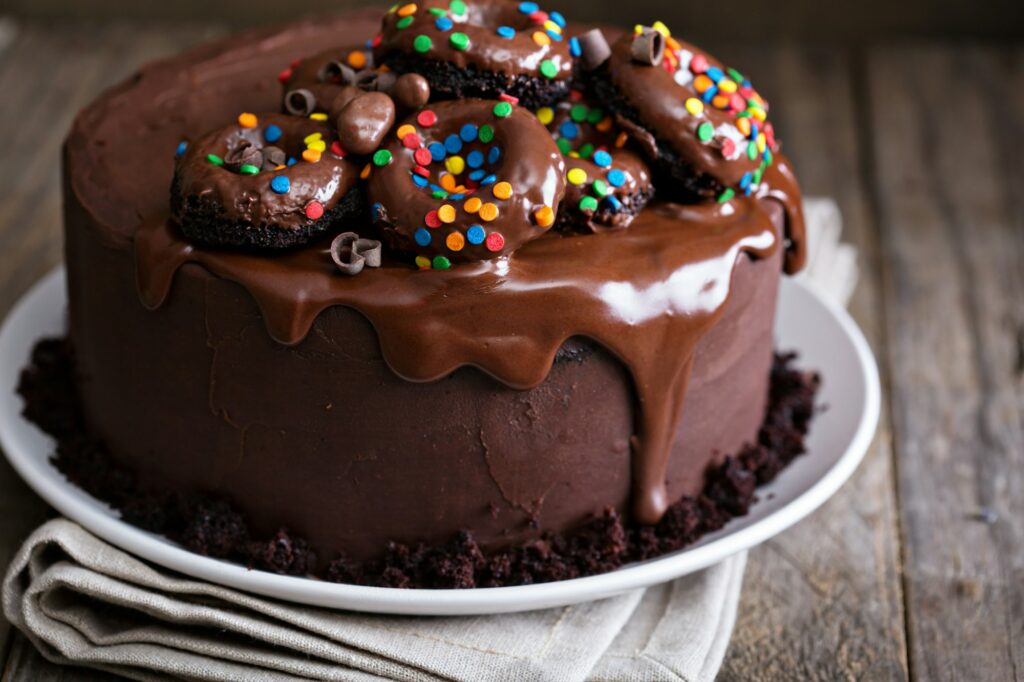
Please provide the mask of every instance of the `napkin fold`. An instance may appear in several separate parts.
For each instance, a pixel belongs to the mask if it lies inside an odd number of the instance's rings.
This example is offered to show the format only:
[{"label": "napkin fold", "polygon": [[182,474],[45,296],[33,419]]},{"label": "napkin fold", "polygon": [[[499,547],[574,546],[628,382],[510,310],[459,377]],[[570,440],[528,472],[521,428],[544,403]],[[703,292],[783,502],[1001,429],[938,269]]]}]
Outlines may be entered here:
[{"label": "napkin fold", "polygon": [[[92,667],[139,680],[237,680],[245,682],[308,679],[341,680],[464,680],[472,682],[677,679],[692,682],[713,681],[721,665],[735,621],[746,556],[745,552],[703,571],[661,585],[586,604],[523,613],[465,617],[403,617],[371,615],[297,605],[201,582],[148,564],[101,541],[71,521],[58,518],[41,526],[27,539],[11,563],[2,586],[3,613],[50,661]],[[857,280],[856,250],[839,242],[842,228],[840,212],[831,199],[805,200],[810,260],[802,277],[841,305],[847,302]]]}]

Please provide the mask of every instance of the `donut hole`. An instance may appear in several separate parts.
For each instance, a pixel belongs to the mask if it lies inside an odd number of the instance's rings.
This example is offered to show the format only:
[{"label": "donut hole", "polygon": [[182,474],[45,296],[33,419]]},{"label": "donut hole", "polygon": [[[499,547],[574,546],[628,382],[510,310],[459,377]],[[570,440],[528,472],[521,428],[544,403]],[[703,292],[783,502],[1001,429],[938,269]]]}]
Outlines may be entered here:
[{"label": "donut hole", "polygon": [[498,3],[476,2],[467,6],[466,14],[461,16],[450,15],[453,22],[489,30],[493,32],[500,27],[509,27],[517,32],[538,28],[538,24],[531,18],[530,14],[522,12],[518,9],[518,4],[502,2]]}]

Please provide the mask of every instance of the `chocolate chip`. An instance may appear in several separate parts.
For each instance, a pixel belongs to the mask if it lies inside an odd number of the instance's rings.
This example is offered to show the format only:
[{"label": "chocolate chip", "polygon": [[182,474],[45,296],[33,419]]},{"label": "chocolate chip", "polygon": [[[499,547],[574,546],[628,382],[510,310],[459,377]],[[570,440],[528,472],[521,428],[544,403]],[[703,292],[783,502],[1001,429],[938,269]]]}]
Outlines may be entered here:
[{"label": "chocolate chip", "polygon": [[578,37],[581,51],[581,65],[584,69],[589,71],[595,69],[605,62],[611,55],[611,50],[607,40],[600,29],[592,29]]},{"label": "chocolate chip", "polygon": [[299,116],[307,116],[315,111],[316,103],[316,97],[309,89],[300,88],[287,92],[284,98],[284,106],[288,113]]},{"label": "chocolate chip", "polygon": [[633,60],[646,65],[657,65],[661,63],[664,53],[665,46],[664,37],[659,31],[651,28],[644,28],[641,33],[635,36],[631,45],[631,55]]},{"label": "chocolate chip", "polygon": [[349,84],[354,82],[356,72],[350,67],[338,61],[329,61],[321,67],[318,73],[318,78],[321,82]]},{"label": "chocolate chip", "polygon": [[284,165],[286,161],[286,154],[280,147],[269,145],[264,147],[262,151],[263,159],[262,170],[266,171],[275,169],[279,166]]},{"label": "chocolate chip", "polygon": [[341,110],[336,122],[340,142],[344,149],[355,154],[367,154],[377,149],[395,120],[395,106],[390,97],[383,93],[371,92],[354,98]]},{"label": "chocolate chip", "polygon": [[407,73],[398,78],[393,89],[393,96],[397,104],[406,109],[419,109],[429,101],[430,95],[430,87],[428,81],[421,74]]},{"label": "chocolate chip", "polygon": [[263,164],[263,153],[246,140],[241,140],[236,146],[228,151],[224,159],[225,166],[230,170],[237,172],[244,166],[253,166],[259,169]]},{"label": "chocolate chip", "polygon": [[364,267],[379,267],[381,263],[381,242],[371,239],[360,238],[355,232],[346,232],[338,235],[333,241],[330,249],[332,260],[342,273],[350,275],[358,275]]}]

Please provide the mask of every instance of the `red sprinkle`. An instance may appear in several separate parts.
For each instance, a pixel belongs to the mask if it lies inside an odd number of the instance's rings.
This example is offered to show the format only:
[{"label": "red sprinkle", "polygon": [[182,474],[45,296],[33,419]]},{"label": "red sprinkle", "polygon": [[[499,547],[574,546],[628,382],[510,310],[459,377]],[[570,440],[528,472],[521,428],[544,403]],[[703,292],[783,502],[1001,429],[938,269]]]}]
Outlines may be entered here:
[{"label": "red sprinkle", "polygon": [[290,63],[289,68],[293,69],[297,67],[300,63],[301,62],[301,58],[296,58]]},{"label": "red sprinkle", "polygon": [[433,229],[441,226],[442,222],[438,215],[437,210],[432,210],[426,214],[424,221],[427,226],[428,227]]},{"label": "red sprinkle", "polygon": [[690,67],[691,73],[697,74],[704,73],[708,67],[708,60],[703,54],[696,54],[691,58]]},{"label": "red sprinkle", "polygon": [[538,24],[544,24],[549,18],[549,14],[543,11],[539,10],[530,14],[529,17],[532,21]]},{"label": "red sprinkle", "polygon": [[[428,166],[432,161],[432,156],[429,150],[425,148],[420,148],[415,151],[413,156],[416,163],[422,166]],[[412,134],[405,137],[407,138],[412,137]]]},{"label": "red sprinkle", "polygon": [[417,121],[421,126],[428,127],[433,126],[437,121],[437,115],[431,110],[427,109],[420,112],[417,116]]},{"label": "red sprinkle", "polygon": [[[746,86],[741,86],[738,90],[739,95],[740,95],[745,99],[751,99],[755,93],[752,87]],[[744,101],[744,106],[746,104]]]},{"label": "red sprinkle", "polygon": [[512,96],[502,92],[499,96],[500,100],[507,102],[513,105],[517,105],[520,100],[516,97]]},{"label": "red sprinkle", "polygon": [[767,145],[774,150],[776,149],[776,143],[773,126],[770,122],[765,124],[764,131]]},{"label": "red sprinkle", "polygon": [[382,40],[382,34],[378,33],[371,41],[371,47],[377,47],[381,44]]},{"label": "red sprinkle", "polygon": [[346,155],[345,151],[342,147],[339,142],[335,140],[331,144],[331,153],[336,156],[343,159]]},{"label": "red sprinkle", "polygon": [[492,252],[500,251],[505,246],[505,239],[499,232],[493,232],[485,239],[485,245],[488,250]]},{"label": "red sprinkle", "polygon": [[323,216],[324,212],[324,206],[319,202],[314,200],[305,206],[305,213],[306,217],[312,220],[316,220]]},{"label": "red sprinkle", "polygon": [[727,158],[732,156],[735,152],[736,148],[735,142],[731,139],[725,138],[722,143],[722,147],[721,149],[723,157]]},{"label": "red sprinkle", "polygon": [[574,89],[570,91],[569,96],[571,102],[580,102],[583,98],[583,92],[579,90]]},{"label": "red sprinkle", "polygon": [[291,78],[293,71],[291,67],[290,67],[283,70],[279,73],[278,78],[279,82],[284,83],[288,81]]},{"label": "red sprinkle", "polygon": [[402,140],[403,146],[409,149],[418,149],[421,143],[420,139],[418,135],[414,133],[410,133],[405,136]]},{"label": "red sprinkle", "polygon": [[730,107],[736,112],[743,111],[746,107],[746,102],[744,98],[737,93],[733,93],[730,97]]},{"label": "red sprinkle", "polygon": [[417,166],[412,169],[414,173],[421,176],[430,179],[430,171],[426,168],[422,166]]}]

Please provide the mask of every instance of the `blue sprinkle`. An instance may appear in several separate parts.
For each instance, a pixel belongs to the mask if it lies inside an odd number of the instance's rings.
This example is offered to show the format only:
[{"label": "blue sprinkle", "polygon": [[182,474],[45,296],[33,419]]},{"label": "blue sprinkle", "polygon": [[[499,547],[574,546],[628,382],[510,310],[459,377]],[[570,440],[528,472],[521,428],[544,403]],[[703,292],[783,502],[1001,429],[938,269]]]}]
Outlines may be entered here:
[{"label": "blue sprinkle", "polygon": [[751,124],[751,131],[749,139],[753,140],[757,139],[759,133],[759,129],[757,124],[752,121]]},{"label": "blue sprinkle", "polygon": [[571,37],[569,43],[570,49],[570,53],[572,57],[577,58],[582,55],[582,50],[578,38],[574,37]]},{"label": "blue sprinkle", "polygon": [[272,124],[266,127],[264,131],[264,138],[267,143],[274,143],[281,139],[282,135],[282,131],[279,126]]},{"label": "blue sprinkle", "polygon": [[748,171],[742,176],[738,186],[742,189],[747,189],[752,181],[752,173]]},{"label": "blue sprinkle", "polygon": [[605,168],[611,165],[612,161],[611,155],[606,150],[599,150],[594,153],[592,159],[595,164],[601,168]]},{"label": "blue sprinkle", "polygon": [[506,26],[501,26],[496,29],[497,35],[505,39],[510,39],[515,38],[516,32],[513,28]]},{"label": "blue sprinkle", "polygon": [[547,35],[555,42],[560,42],[563,40],[563,36],[559,33],[555,31],[551,30],[546,30]]},{"label": "blue sprinkle", "polygon": [[444,142],[444,148],[448,153],[455,154],[459,153],[463,147],[462,141],[458,135],[452,134],[447,137]]},{"label": "blue sprinkle", "polygon": [[372,220],[376,222],[383,217],[383,206],[380,202],[375,202],[371,208],[371,216]]},{"label": "blue sprinkle", "polygon": [[435,25],[438,30],[442,31],[446,31],[450,30],[453,26],[452,20],[447,17],[438,17],[435,21]]},{"label": "blue sprinkle", "polygon": [[752,86],[751,81],[749,80],[744,80],[741,84],[741,86],[747,88],[751,88]]},{"label": "blue sprinkle", "polygon": [[724,73],[719,67],[710,66],[706,69],[705,73],[713,82],[717,84],[724,77]]},{"label": "blue sprinkle", "polygon": [[554,11],[549,14],[549,18],[559,26],[559,27],[564,28],[566,27],[566,21],[563,15],[556,11]]},{"label": "blue sprinkle", "polygon": [[432,160],[436,162],[443,161],[447,155],[445,145],[439,142],[434,142],[428,145],[428,149],[432,155]]},{"label": "blue sprinkle", "polygon": [[622,207],[622,203],[613,195],[609,195],[604,198],[604,200],[611,210],[615,212],[619,211]]},{"label": "blue sprinkle", "polygon": [[482,170],[475,170],[471,172],[468,176],[469,180],[476,182],[482,179],[486,175],[485,171],[481,169]]},{"label": "blue sprinkle", "polygon": [[753,189],[754,189],[752,184],[746,188],[744,192],[745,196],[751,196]]},{"label": "blue sprinkle", "polygon": [[280,176],[275,176],[271,181],[270,185],[273,191],[278,194],[285,194],[289,192],[290,188],[290,182],[288,177],[282,175]]},{"label": "blue sprinkle", "polygon": [[578,127],[573,121],[567,120],[560,125],[559,130],[560,135],[565,138],[571,140],[576,138],[578,134]]},{"label": "blue sprinkle", "polygon": [[371,50],[373,46],[372,44],[373,40],[371,39],[367,39],[364,44],[364,49],[369,50]]},{"label": "blue sprinkle", "polygon": [[458,194],[453,194],[448,197],[448,199],[455,201],[459,201],[463,199],[465,195],[461,193],[456,193]]},{"label": "blue sprinkle", "polygon": [[471,168],[480,168],[484,162],[484,155],[478,150],[472,150],[466,157],[466,163]]},{"label": "blue sprinkle", "polygon": [[424,247],[428,246],[432,242],[432,237],[429,231],[423,228],[420,228],[415,231],[414,236],[415,241],[419,246]]},{"label": "blue sprinkle", "polygon": [[490,174],[480,182],[481,186],[486,186],[492,184],[497,181],[496,175]]},{"label": "blue sprinkle", "polygon": [[468,123],[463,125],[460,131],[459,135],[462,140],[467,143],[472,142],[477,139],[478,133],[478,126]]},{"label": "blue sprinkle", "polygon": [[297,162],[297,161],[294,157],[290,157],[287,161],[286,165],[290,167],[290,166],[294,166]]},{"label": "blue sprinkle", "polygon": [[181,141],[177,146],[175,156],[180,158],[184,154],[188,146],[186,141]]},{"label": "blue sprinkle", "polygon": [[618,169],[613,169],[607,173],[607,179],[610,184],[615,187],[621,187],[625,183],[626,179],[624,172]]},{"label": "blue sprinkle", "polygon": [[502,152],[500,147],[495,146],[490,149],[488,153],[487,159],[489,164],[494,165],[501,158]]},{"label": "blue sprinkle", "polygon": [[537,3],[533,2],[521,2],[518,7],[519,11],[524,14],[531,14],[538,11],[539,7]]},{"label": "blue sprinkle", "polygon": [[718,92],[717,86],[712,86],[704,92],[702,96],[702,100],[706,103],[710,103],[714,97]]},{"label": "blue sprinkle", "polygon": [[431,183],[430,185],[430,189],[434,192],[440,192],[447,196],[447,191],[443,189],[443,188],[436,184]]},{"label": "blue sprinkle", "polygon": [[417,174],[413,173],[412,176],[413,183],[422,188],[427,187],[428,183],[427,179]]},{"label": "blue sprinkle", "polygon": [[476,245],[483,243],[486,235],[484,229],[479,225],[473,225],[466,231],[466,238],[469,243]]}]

